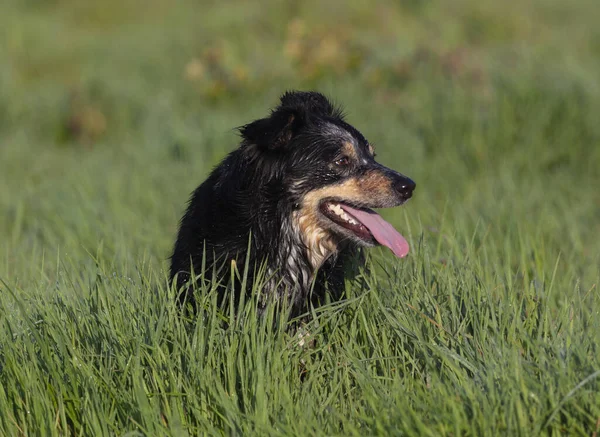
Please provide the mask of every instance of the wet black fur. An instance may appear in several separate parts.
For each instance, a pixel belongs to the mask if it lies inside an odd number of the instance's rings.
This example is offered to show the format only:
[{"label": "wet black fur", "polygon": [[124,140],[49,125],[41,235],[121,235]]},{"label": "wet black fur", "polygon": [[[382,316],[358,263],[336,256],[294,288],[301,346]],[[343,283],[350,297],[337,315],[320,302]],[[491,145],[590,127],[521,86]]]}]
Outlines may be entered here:
[{"label": "wet black fur", "polygon": [[[314,92],[288,92],[282,96],[280,105],[267,117],[253,122],[240,128],[242,139],[240,147],[229,154],[193,193],[187,210],[181,221],[179,232],[171,259],[170,279],[175,278],[183,300],[193,303],[190,282],[190,272],[201,273],[203,262],[206,267],[203,278],[227,281],[230,275],[230,262],[234,258],[241,271],[249,256],[250,272],[263,261],[273,277],[263,288],[264,302],[275,296],[290,298],[296,313],[305,310],[314,280],[313,303],[323,298],[326,288],[330,289],[336,298],[342,293],[347,263],[359,249],[357,245],[348,242],[340,244],[339,250],[322,265],[315,280],[306,252],[291,222],[292,213],[302,204],[303,197],[310,191],[355,175],[366,169],[356,168],[350,173],[333,169],[331,163],[340,152],[341,140],[335,136],[336,129],[346,132],[366,151],[368,144],[360,132],[344,121],[343,114],[321,94]],[[213,279],[213,264],[223,272]],[[370,157],[370,165],[379,165]]]}]

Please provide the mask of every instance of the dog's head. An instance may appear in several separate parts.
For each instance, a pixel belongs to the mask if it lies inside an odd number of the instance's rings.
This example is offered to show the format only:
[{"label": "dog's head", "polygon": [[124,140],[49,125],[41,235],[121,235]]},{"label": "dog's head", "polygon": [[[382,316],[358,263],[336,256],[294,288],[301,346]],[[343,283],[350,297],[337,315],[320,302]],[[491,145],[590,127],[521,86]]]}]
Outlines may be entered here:
[{"label": "dog's head", "polygon": [[269,117],[255,121],[239,129],[244,139],[243,147],[269,169],[279,184],[278,190],[284,190],[286,198],[293,202],[294,225],[308,248],[311,262],[316,266],[338,249],[339,244],[350,241],[357,245],[370,247],[379,244],[389,247],[397,256],[402,257],[408,253],[408,245],[405,239],[376,213],[372,209],[398,206],[410,199],[416,184],[410,179],[376,162],[373,147],[357,129],[345,122],[342,113],[321,94],[314,92],[288,92],[282,96],[280,105],[274,109]]}]

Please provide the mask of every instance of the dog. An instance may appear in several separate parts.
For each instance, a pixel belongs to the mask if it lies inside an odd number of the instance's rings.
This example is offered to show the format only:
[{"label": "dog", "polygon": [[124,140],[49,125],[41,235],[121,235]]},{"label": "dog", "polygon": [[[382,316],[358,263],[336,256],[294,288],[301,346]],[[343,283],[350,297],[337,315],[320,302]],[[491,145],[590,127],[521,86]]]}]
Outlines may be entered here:
[{"label": "dog", "polygon": [[[361,249],[381,245],[388,246],[396,256],[403,258],[409,251],[407,240],[371,209],[395,207],[403,204],[411,197],[416,186],[411,179],[376,162],[373,147],[358,130],[344,120],[344,114],[321,93],[292,91],[284,93],[278,105],[269,116],[240,127],[241,145],[222,161],[193,193],[181,222],[171,259],[170,276],[180,292],[180,301],[194,304],[193,289],[198,279],[225,282],[233,276],[226,266],[248,266],[256,271],[262,266],[265,273],[259,299],[261,310],[272,300],[288,299],[293,314],[301,314],[311,303],[320,304],[328,291],[337,300],[343,295],[345,277],[356,262],[364,262]],[[248,277],[246,290],[252,290],[252,278]]]}]

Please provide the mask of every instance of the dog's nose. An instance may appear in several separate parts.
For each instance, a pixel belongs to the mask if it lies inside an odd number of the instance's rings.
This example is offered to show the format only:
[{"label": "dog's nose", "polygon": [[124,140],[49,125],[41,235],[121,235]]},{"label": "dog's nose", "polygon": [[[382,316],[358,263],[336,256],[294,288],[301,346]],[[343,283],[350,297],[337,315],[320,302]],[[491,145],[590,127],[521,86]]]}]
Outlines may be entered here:
[{"label": "dog's nose", "polygon": [[398,193],[404,198],[408,199],[412,197],[412,194],[416,187],[416,183],[409,178],[405,177],[400,177],[395,184],[395,188]]}]

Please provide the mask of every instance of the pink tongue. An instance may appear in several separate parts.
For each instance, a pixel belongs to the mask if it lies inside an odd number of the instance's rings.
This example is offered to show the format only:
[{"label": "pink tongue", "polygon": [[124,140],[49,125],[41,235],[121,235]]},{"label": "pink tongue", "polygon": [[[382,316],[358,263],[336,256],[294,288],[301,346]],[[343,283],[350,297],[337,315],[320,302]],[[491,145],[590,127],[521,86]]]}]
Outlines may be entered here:
[{"label": "pink tongue", "polygon": [[401,258],[406,256],[409,251],[409,246],[406,240],[401,234],[397,232],[391,224],[387,222],[379,215],[373,211],[369,212],[353,208],[347,205],[339,204],[342,208],[351,214],[357,219],[366,227],[367,227],[375,239],[381,244],[391,249],[395,255]]}]

